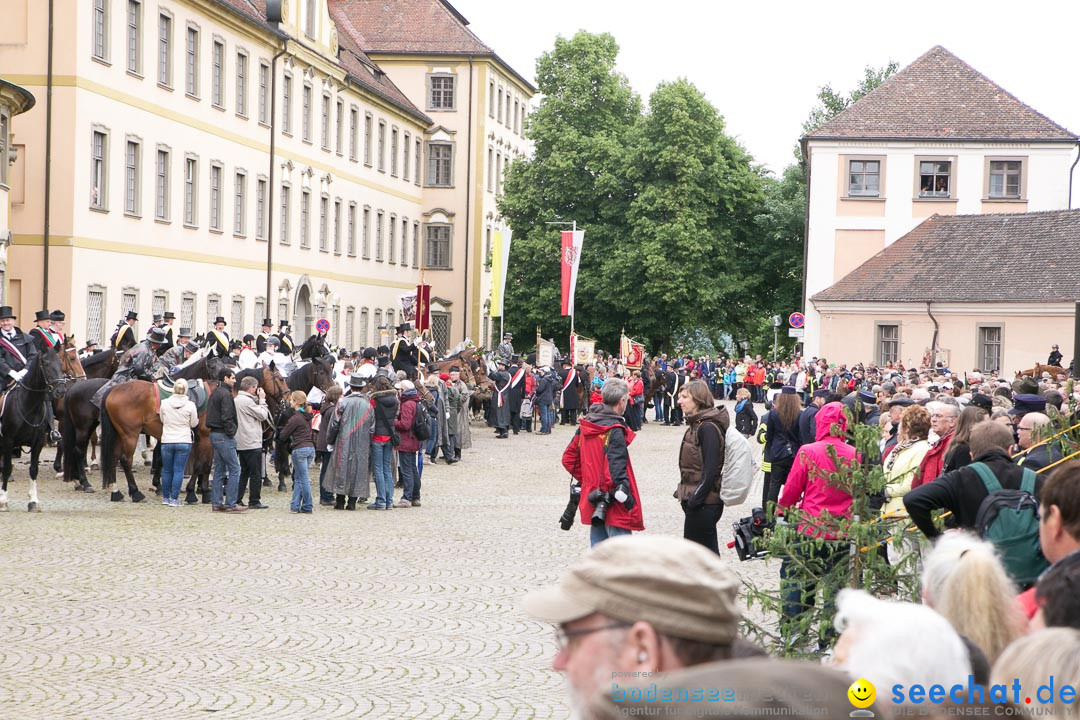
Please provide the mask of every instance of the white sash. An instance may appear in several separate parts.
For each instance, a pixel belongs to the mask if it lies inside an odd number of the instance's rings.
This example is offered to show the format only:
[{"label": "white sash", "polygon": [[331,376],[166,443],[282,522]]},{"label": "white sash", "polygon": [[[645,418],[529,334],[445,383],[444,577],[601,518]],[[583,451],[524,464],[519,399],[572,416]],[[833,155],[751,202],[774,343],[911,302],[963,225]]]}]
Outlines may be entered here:
[{"label": "white sash", "polygon": [[515,374],[510,383],[509,387],[515,388],[524,376],[525,372],[524,368],[520,368]]},{"label": "white sash", "polygon": [[27,365],[27,361],[25,357],[13,343],[9,339],[2,335],[0,335],[0,347],[2,347],[13,355],[22,363],[24,367]]},{"label": "white sash", "polygon": [[577,375],[576,371],[572,367],[567,375],[562,387],[563,394],[573,382]]}]

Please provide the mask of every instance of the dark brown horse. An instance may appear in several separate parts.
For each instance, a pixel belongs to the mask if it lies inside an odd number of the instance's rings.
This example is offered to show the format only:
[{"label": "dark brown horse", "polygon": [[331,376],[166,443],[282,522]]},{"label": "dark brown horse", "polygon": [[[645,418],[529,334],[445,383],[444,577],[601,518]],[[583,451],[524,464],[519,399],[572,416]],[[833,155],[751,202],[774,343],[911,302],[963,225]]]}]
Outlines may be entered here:
[{"label": "dark brown horse", "polygon": [[59,474],[62,470],[64,454],[63,447],[63,426],[64,398],[68,390],[73,383],[86,378],[86,376],[72,338],[68,337],[59,352],[62,374],[61,382],[53,398],[54,417],[58,420],[57,426],[61,431],[61,440],[57,445],[53,465],[53,470]]},{"label": "dark brown horse", "polygon": [[28,512],[40,512],[40,507],[37,496],[37,478],[39,456],[49,431],[47,420],[47,406],[60,383],[62,372],[57,350],[50,348],[32,357],[27,364],[25,375],[12,386],[0,399],[3,409],[0,419],[0,455],[2,459],[2,485],[0,489],[0,511],[6,511],[8,507],[7,488],[12,471],[12,459],[15,452],[23,447],[30,447],[30,476]]},{"label": "dark brown horse", "polygon": [[104,351],[96,353],[86,358],[82,362],[82,367],[87,378],[111,378],[117,369],[119,361],[119,356],[114,349],[109,349]]}]

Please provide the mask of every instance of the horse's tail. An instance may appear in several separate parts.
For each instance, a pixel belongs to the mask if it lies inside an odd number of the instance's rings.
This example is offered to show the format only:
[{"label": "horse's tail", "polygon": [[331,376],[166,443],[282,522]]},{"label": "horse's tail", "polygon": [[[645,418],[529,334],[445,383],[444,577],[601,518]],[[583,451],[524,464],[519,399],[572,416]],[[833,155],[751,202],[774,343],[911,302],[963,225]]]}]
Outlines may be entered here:
[{"label": "horse's tail", "polygon": [[103,490],[115,482],[116,459],[115,454],[118,437],[106,407],[107,394],[102,400],[100,414],[101,436],[100,444],[101,466],[103,481]]}]

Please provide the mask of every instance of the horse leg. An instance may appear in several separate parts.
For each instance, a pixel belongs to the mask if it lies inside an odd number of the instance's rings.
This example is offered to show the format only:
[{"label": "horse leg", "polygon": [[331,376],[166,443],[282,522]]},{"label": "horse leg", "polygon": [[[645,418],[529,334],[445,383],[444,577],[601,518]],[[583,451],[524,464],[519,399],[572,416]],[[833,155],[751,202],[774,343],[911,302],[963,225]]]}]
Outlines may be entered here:
[{"label": "horse leg", "polygon": [[53,468],[57,477],[66,479],[63,472],[64,447],[67,441],[61,435],[61,439],[55,444],[55,455],[53,463]]},{"label": "horse leg", "polygon": [[40,439],[35,442],[31,448],[29,475],[29,493],[28,512],[32,513],[41,511],[37,493],[37,479],[39,464],[39,458],[42,447],[44,443],[44,439]]},{"label": "horse leg", "polygon": [[133,457],[140,434],[133,437],[122,439],[121,448],[121,453],[119,457],[120,463],[127,480],[129,495],[133,503],[140,503],[145,501],[145,496],[139,489],[136,483],[133,471]]},{"label": "horse leg", "polygon": [[161,494],[161,481],[162,463],[160,442],[154,445],[152,460],[152,485],[156,494]]},{"label": "horse leg", "polygon": [[8,500],[7,489],[12,470],[12,458],[10,449],[5,448],[0,451],[2,458],[2,468],[0,468],[0,475],[2,475],[2,480],[0,480],[0,512],[8,512]]},{"label": "horse leg", "polygon": [[98,441],[98,436],[96,432],[92,431],[91,433],[89,442],[91,450],[90,465],[91,470],[98,467],[97,455]]}]

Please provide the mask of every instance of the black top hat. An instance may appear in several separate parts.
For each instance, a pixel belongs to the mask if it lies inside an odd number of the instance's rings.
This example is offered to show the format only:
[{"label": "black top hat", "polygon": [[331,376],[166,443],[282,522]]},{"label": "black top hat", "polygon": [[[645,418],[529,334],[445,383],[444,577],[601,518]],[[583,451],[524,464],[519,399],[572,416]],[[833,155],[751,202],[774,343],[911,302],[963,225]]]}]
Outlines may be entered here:
[{"label": "black top hat", "polygon": [[57,322],[61,322],[65,320],[65,314],[61,310],[57,309],[50,313],[50,320]]},{"label": "black top hat", "polygon": [[35,313],[35,322],[48,321],[51,319],[50,315],[50,311],[46,310],[40,310]]},{"label": "black top hat", "polygon": [[153,322],[157,323],[163,321],[163,315],[158,313],[154,313],[153,316]]},{"label": "black top hat", "polygon": [[460,367],[456,365],[454,365],[449,368],[449,372],[460,372]]},{"label": "black top hat", "polygon": [[133,310],[131,310],[126,313],[125,320],[138,320],[138,314]]},{"label": "black top hat", "polygon": [[5,319],[9,318],[14,319],[16,318],[11,306],[0,306],[0,319]]},{"label": "black top hat", "polygon": [[188,338],[192,337],[192,332],[190,328],[184,327],[180,327],[177,335],[179,339],[180,338]]},{"label": "black top hat", "polygon": [[267,318],[263,318],[262,321],[261,325],[264,326],[273,326],[273,323],[271,319]]},{"label": "black top hat", "polygon": [[166,311],[163,315],[163,319],[174,319],[176,318],[175,314],[171,311]]},{"label": "black top hat", "polygon": [[396,332],[400,334],[406,333],[412,329],[411,323],[402,323],[396,327]]},{"label": "black top hat", "polygon": [[377,354],[388,355],[390,351],[389,347],[385,345],[380,345],[377,349]]},{"label": "black top hat", "polygon": [[351,374],[348,383],[350,387],[360,389],[366,387],[368,383],[368,378],[356,374]]},{"label": "black top hat", "polygon": [[516,354],[515,354],[511,356],[510,360],[511,364],[516,364],[520,362],[520,356]]},{"label": "black top hat", "polygon": [[147,338],[149,342],[160,344],[167,341],[167,336],[164,330],[154,326],[148,333]]},{"label": "black top hat", "polygon": [[279,328],[284,329],[289,327],[289,322],[286,320],[280,320],[279,323]]},{"label": "black top hat", "polygon": [[431,373],[435,373],[439,372],[439,366],[434,363],[428,363],[425,368],[426,372]]},{"label": "black top hat", "polygon": [[504,332],[503,337],[512,339],[512,333],[508,332]]},{"label": "black top hat", "polygon": [[215,325],[219,323],[223,324],[227,324],[226,321],[224,317],[219,315],[214,319],[213,324]]}]

